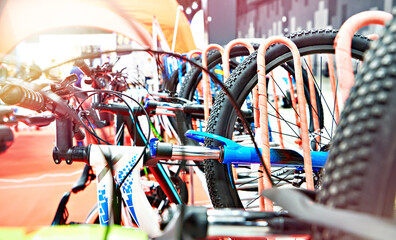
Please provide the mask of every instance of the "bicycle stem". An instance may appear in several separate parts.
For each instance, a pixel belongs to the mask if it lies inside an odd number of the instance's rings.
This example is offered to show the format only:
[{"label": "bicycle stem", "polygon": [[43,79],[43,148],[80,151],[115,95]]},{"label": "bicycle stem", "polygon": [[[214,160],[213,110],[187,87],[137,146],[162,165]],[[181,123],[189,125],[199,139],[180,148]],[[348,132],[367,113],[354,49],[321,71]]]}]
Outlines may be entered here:
[{"label": "bicycle stem", "polygon": [[[56,139],[55,146],[53,151],[55,152],[64,153],[68,152],[73,146],[73,137],[72,126],[72,122],[69,117],[63,116],[56,120]],[[54,161],[56,162],[55,158]]]},{"label": "bicycle stem", "polygon": [[53,159],[56,164],[60,164],[64,160],[67,164],[71,164],[73,161],[80,162],[84,162],[88,164],[88,159],[89,147],[85,147],[73,146],[73,138],[74,134],[73,127],[73,122],[68,116],[62,116],[56,119],[56,141],[55,146],[53,149]]}]

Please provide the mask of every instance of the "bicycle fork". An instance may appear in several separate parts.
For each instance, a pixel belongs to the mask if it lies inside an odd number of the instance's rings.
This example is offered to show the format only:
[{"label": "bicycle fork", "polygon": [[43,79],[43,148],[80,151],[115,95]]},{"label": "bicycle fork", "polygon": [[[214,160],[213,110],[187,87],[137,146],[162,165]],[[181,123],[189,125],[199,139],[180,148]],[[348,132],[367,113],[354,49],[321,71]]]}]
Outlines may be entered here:
[{"label": "bicycle fork", "polygon": [[[217,141],[220,146],[211,148],[202,146],[185,146],[175,145],[168,143],[159,142],[155,139],[151,139],[150,144],[150,149],[151,159],[147,160],[149,164],[152,160],[154,163],[159,159],[186,160],[202,161],[208,159],[215,159],[224,164],[232,164],[236,165],[241,164],[260,164],[259,156],[258,156],[257,151],[254,147],[242,146],[232,140],[213,134],[198,131],[188,130],[185,135],[190,138],[195,140],[203,144],[206,137]],[[270,155],[271,165],[282,167],[304,167],[303,155],[297,151],[289,149],[282,149],[270,148]],[[316,168],[323,168],[325,164],[328,152],[311,151],[312,161],[312,166]],[[261,153],[261,149],[259,149],[260,155]]]}]

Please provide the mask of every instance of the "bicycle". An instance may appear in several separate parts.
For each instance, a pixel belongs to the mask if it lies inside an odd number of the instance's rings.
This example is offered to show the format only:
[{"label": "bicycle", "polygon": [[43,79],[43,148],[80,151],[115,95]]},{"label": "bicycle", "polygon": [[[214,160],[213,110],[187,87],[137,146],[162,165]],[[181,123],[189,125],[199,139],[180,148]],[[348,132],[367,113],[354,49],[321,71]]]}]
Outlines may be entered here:
[{"label": "bicycle", "polygon": [[[55,163],[59,163],[63,161],[70,164],[74,161],[81,161],[88,162],[96,168],[98,173],[98,192],[100,207],[100,219],[102,224],[109,224],[113,222],[118,222],[117,218],[122,211],[113,211],[113,214],[109,213],[113,207],[111,199],[117,199],[112,197],[111,189],[122,189],[123,198],[131,213],[135,220],[135,223],[139,223],[143,230],[147,231],[151,237],[159,234],[159,228],[153,227],[153,223],[157,222],[157,217],[146,197],[139,184],[140,176],[139,171],[137,171],[139,165],[133,165],[132,161],[136,161],[141,157],[147,155],[146,147],[132,146],[122,146],[90,145],[89,147],[77,146],[73,147],[72,141],[73,131],[78,130],[72,126],[81,121],[73,110],[65,104],[63,99],[58,97],[55,92],[66,97],[71,93],[64,90],[60,91],[54,87],[49,91],[40,93],[20,86],[10,85],[2,88],[1,98],[5,103],[10,103],[9,92],[17,93],[10,98],[17,101],[13,104],[20,102],[22,106],[40,110],[47,109],[53,111],[57,118],[56,126],[57,130],[57,139],[53,154]],[[214,153],[213,157],[219,159],[221,149],[213,150],[201,147],[192,147],[172,146],[172,153],[179,153],[179,155],[165,156],[159,157],[159,159],[190,159],[203,159],[209,157],[206,155],[197,156],[197,152],[203,152]],[[118,183],[118,187],[114,186],[113,178],[111,174],[113,170],[109,159],[117,162],[114,167]],[[165,143],[162,147],[151,151],[159,154],[162,152],[169,154],[169,146]],[[202,142],[203,136],[207,137],[210,135],[199,135],[204,133],[195,132],[191,135]],[[155,154],[147,158],[146,164],[156,164]],[[133,222],[124,220],[123,223],[133,227]],[[132,202],[141,206],[141,208],[133,208]],[[152,148],[157,147],[158,142],[152,142]],[[127,172],[134,172],[126,179]],[[136,184],[131,190],[131,181]],[[124,213],[124,217],[128,218],[128,214]],[[35,95],[35,100],[30,97]],[[132,196],[130,191],[135,192]],[[127,164],[131,165],[125,169]],[[155,163],[148,163],[153,160]],[[142,159],[139,164],[143,164]],[[118,171],[119,167],[123,170]]]},{"label": "bicycle", "polygon": [[[138,119],[141,116],[147,114],[142,107],[135,99],[133,107],[118,96],[111,93],[120,92],[128,90],[128,85],[126,81],[126,77],[120,72],[112,72],[113,64],[106,63],[102,66],[91,69],[82,61],[77,60],[76,65],[90,78],[84,82],[92,85],[95,91],[90,95],[94,97],[91,105],[92,109],[89,108],[86,110],[94,120],[93,125],[100,126],[111,124],[109,121],[103,121],[97,117],[94,111],[99,111],[100,114],[107,113],[115,114],[115,134],[114,145],[124,145],[124,129],[127,128],[128,132],[132,139],[134,146],[143,146],[147,145],[147,140]],[[151,204],[161,212],[171,203],[182,204],[188,202],[188,196],[186,184],[175,174],[168,176],[169,172],[159,163],[155,166],[149,166],[145,170],[146,176],[153,175],[158,183],[154,183],[151,181],[145,181],[146,194],[149,199]],[[87,184],[95,178],[91,169],[86,166],[83,174],[71,191],[75,193],[84,189]],[[64,215],[66,205],[71,192],[65,194],[58,208],[53,224],[65,224],[67,219]],[[97,206],[95,206],[88,215],[86,221],[92,223],[99,223],[98,212]],[[151,121],[146,118],[146,121],[154,132]],[[116,101],[119,98],[124,105]],[[110,91],[102,90],[110,87]],[[81,107],[85,100],[79,104]],[[118,98],[113,99],[114,95]]]},{"label": "bicycle", "polygon": [[[81,161],[86,161],[85,157],[87,156],[87,152],[86,148],[82,147],[78,148],[78,147],[71,150],[73,151],[67,151],[71,149],[69,147],[61,157],[56,159],[66,160],[64,161],[71,163],[72,160]],[[195,138],[202,142],[206,138],[213,138],[218,141],[222,141],[228,143],[223,147],[223,151],[226,151],[232,148],[227,148],[227,144],[236,144],[227,139],[222,138],[218,136],[208,135],[209,134],[204,134],[197,132],[192,132],[192,136],[195,136]],[[276,219],[276,217],[285,217],[284,215],[276,215],[279,213],[269,213],[271,214],[263,213],[259,213],[262,215],[256,215],[253,213],[248,213],[245,215],[246,219],[263,219],[267,218],[274,221],[275,226],[280,226],[275,224],[277,224],[279,219]],[[293,227],[299,226],[300,231],[295,231],[300,234],[309,233],[310,226],[303,225],[299,225],[299,221],[295,222],[293,219],[290,223]],[[102,149],[120,148],[120,146],[103,146],[93,145],[93,150],[90,154],[100,153],[97,149]],[[67,110],[67,108],[53,108],[53,105],[48,106],[53,110],[56,110],[58,114],[63,114],[66,112],[71,115],[75,115]],[[64,134],[62,135],[60,134],[58,143],[68,144],[69,140],[65,139],[65,136],[70,137],[70,134]],[[220,154],[222,149],[215,149],[211,148],[210,150],[213,154],[213,150],[215,150],[215,155],[211,157],[214,159],[221,159]],[[69,130],[73,129],[69,127],[71,123],[66,121],[58,125],[62,126],[62,131]],[[224,216],[235,216],[235,214],[239,214],[242,212],[233,212],[228,215],[223,212],[217,212],[219,217],[224,219]],[[181,152],[179,148],[179,153],[183,153],[179,157],[183,159],[187,156],[184,156],[185,150],[190,150],[190,151],[194,148],[190,146],[182,151]],[[158,151],[160,148],[160,144],[154,141],[152,144],[153,147],[158,146],[155,152],[159,153],[164,151]],[[102,158],[101,164],[106,163],[106,157],[101,154],[97,154],[103,156],[95,158],[97,159]],[[48,98],[55,102],[57,102],[53,100],[60,100],[57,98],[51,94],[49,94],[50,98]],[[169,155],[169,145],[166,145],[164,148],[168,150],[164,152]],[[155,163],[155,155],[151,157],[146,157]],[[202,153],[204,148],[209,151],[207,148],[197,147],[199,148],[198,152]],[[164,157],[157,156],[163,158],[175,158],[175,156],[162,156]],[[278,233],[285,233],[284,229],[281,228]],[[251,153],[256,153],[251,148],[249,148]],[[143,200],[145,198],[144,194],[140,194]],[[44,106],[40,103],[40,110]],[[208,158],[208,156],[202,156],[202,158]],[[117,156],[117,152],[112,153]],[[36,96],[41,96],[36,94],[32,94]],[[62,147],[62,149],[65,150],[65,146]],[[228,155],[223,153],[223,157],[224,156]],[[38,99],[46,99],[38,97]],[[197,151],[193,151],[195,155]],[[109,186],[113,186],[112,182]],[[111,206],[107,208],[111,210]],[[241,160],[241,157],[236,159]],[[127,148],[126,146],[121,148]],[[227,157],[223,158],[227,160]],[[21,90],[25,93],[26,91]],[[262,227],[259,223],[258,225]],[[31,91],[27,91],[31,93]],[[282,150],[279,151],[282,152]],[[196,158],[196,156],[193,157]],[[111,164],[108,165],[111,166]],[[270,226],[273,227],[273,225]],[[61,119],[64,120],[66,119]],[[245,155],[247,154],[242,154]],[[322,166],[317,166],[320,167]],[[110,216],[112,215],[107,215]]]},{"label": "bicycle", "polygon": [[[244,188],[245,182],[252,183],[257,182],[257,177],[251,174],[258,170],[245,173],[240,172],[237,181],[231,165],[224,165],[208,159],[204,164],[209,190],[214,207],[235,207],[240,208],[257,207],[251,204],[258,199],[257,186],[252,184],[249,188]],[[215,101],[208,123],[207,132],[222,136],[244,144],[246,130],[235,113],[233,106],[227,99],[224,93],[220,92]],[[305,93],[310,112],[310,123],[311,145],[318,145],[317,151],[327,151],[330,146],[329,141],[332,137],[335,126],[334,109],[334,95],[332,100],[317,101],[317,112],[311,110],[312,105],[309,98],[308,82],[306,85]],[[257,74],[256,53],[252,54],[233,71],[225,84],[236,99],[239,108],[253,111],[254,107],[249,100],[252,96],[251,91],[257,83]],[[299,49],[301,56],[320,53],[325,54],[334,53],[333,42],[338,31],[332,30],[312,30],[293,34],[289,36]],[[285,46],[275,44],[269,48],[266,54],[266,68],[269,73],[280,65],[292,75],[294,74],[294,65],[290,64],[291,54]],[[273,134],[276,134],[275,139],[279,141],[280,132],[273,129],[277,126],[276,119],[281,118],[283,129],[288,128],[290,133],[284,133],[283,136],[289,137],[289,148],[298,149],[298,145],[293,141],[299,139],[298,128],[298,123],[293,123],[289,116],[298,111],[292,109],[283,117],[277,117],[274,109],[271,114],[272,120],[270,119]],[[283,171],[284,177],[273,176],[274,181],[291,183],[294,178],[294,185],[299,186],[304,183],[304,171],[292,169],[282,169],[274,171]],[[352,43],[352,54],[357,60],[353,66],[358,67],[358,63],[363,57],[363,53],[368,47],[369,40],[360,36],[355,36]],[[321,89],[321,75],[315,87],[317,100],[323,99],[325,95]],[[314,129],[313,115],[318,115],[320,129]],[[218,143],[209,139],[204,143],[209,147],[216,147]],[[321,173],[320,169],[316,169],[316,185],[319,186]],[[310,68],[306,66],[306,74],[311,75],[316,72]],[[318,55],[319,64],[325,56]],[[274,105],[270,104],[271,108],[275,109]],[[223,187],[225,182],[228,187]],[[254,130],[254,126],[249,127]],[[322,140],[317,141],[317,137]],[[240,193],[245,194],[240,197]],[[326,113],[329,109],[330,114]],[[240,185],[241,189],[237,190]]]},{"label": "bicycle", "polygon": [[[297,43],[301,46],[305,46],[303,45],[307,42],[316,42],[314,41],[310,41],[315,39],[315,37],[320,41],[318,42],[323,44],[319,46],[318,47],[319,50],[311,50],[314,51],[320,51],[331,52],[332,50],[332,44],[329,43],[332,42],[334,38],[335,32],[327,32],[323,30],[324,31],[319,31],[317,32],[313,31],[312,35],[314,35],[312,38],[309,33],[305,34],[293,36],[297,39]],[[363,38],[357,38],[358,40],[357,44],[358,44],[356,51],[354,52],[355,56],[356,56],[360,55],[361,57],[363,51],[361,49],[367,48],[367,42],[368,41]],[[303,174],[299,174],[297,171],[297,180],[300,181],[296,184],[300,185],[304,180],[304,176],[302,171],[299,172]],[[217,171],[217,169],[218,168],[213,168],[212,166],[208,166],[209,171]],[[292,72],[294,71],[289,69],[293,66],[290,66],[286,65],[285,68]],[[216,178],[214,181],[213,178],[209,181],[209,185],[214,182],[216,182]],[[286,176],[291,173],[288,169],[286,172],[285,170]],[[274,58],[275,57],[280,53],[273,54],[275,51],[272,52]],[[228,198],[228,196],[231,196],[235,194],[228,194],[230,195],[225,195],[226,197],[224,198]],[[307,51],[311,51],[309,50],[309,46],[310,45],[306,46]],[[255,57],[250,57],[248,61],[250,61]],[[230,177],[226,177],[225,181],[227,182],[229,178]],[[214,189],[220,189],[220,185],[219,188],[215,187]],[[322,149],[324,149],[329,146],[324,145],[326,146]],[[281,60],[285,62],[287,61],[285,60]],[[249,65],[253,67],[253,64]],[[323,119],[322,121],[322,127],[323,125]],[[255,72],[254,70],[250,72]],[[221,167],[222,169],[222,165],[220,165]],[[323,114],[322,117],[320,118],[323,118]],[[322,50],[319,49],[322,48]],[[328,104],[327,107],[329,107]],[[311,115],[313,115],[312,112]],[[215,191],[217,190],[212,190]]]}]

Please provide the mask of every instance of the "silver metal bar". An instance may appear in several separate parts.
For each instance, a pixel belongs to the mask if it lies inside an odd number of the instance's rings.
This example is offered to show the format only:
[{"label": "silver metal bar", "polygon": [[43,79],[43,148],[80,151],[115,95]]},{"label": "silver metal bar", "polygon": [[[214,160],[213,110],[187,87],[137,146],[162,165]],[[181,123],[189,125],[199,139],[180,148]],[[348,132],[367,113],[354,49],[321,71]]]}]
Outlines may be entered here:
[{"label": "silver metal bar", "polygon": [[288,227],[291,225],[281,219],[276,221],[277,216],[276,213],[254,212],[248,212],[243,210],[231,209],[214,210],[207,210],[208,224],[207,236],[210,237],[222,236],[233,237],[254,237],[261,236],[259,237],[272,236],[287,236],[291,234],[303,236],[309,234],[310,228],[303,229],[296,225],[295,229]]},{"label": "silver metal bar", "polygon": [[202,161],[206,159],[219,159],[220,157],[220,150],[218,149],[214,149],[205,147],[197,146],[187,146],[173,145],[172,154],[172,160],[187,160]]},{"label": "silver metal bar", "polygon": [[240,186],[237,186],[237,190],[242,190],[254,188],[258,188],[258,184],[257,182],[255,183],[244,184]]},{"label": "silver metal bar", "polygon": [[249,182],[256,182],[257,180],[257,178],[253,177],[249,177],[251,178],[240,178],[235,180],[235,184],[237,185],[239,184],[243,184]]}]

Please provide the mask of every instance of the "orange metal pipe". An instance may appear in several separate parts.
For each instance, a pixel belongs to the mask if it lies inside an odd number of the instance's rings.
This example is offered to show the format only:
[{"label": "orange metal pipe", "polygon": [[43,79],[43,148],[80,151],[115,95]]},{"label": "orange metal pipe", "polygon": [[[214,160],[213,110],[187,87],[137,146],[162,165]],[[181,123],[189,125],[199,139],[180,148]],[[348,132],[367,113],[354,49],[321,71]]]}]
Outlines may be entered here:
[{"label": "orange metal pipe", "polygon": [[251,43],[245,40],[237,39],[230,41],[226,46],[224,50],[224,54],[222,56],[223,69],[224,83],[229,76],[230,75],[229,62],[229,57],[231,50],[234,46],[240,45],[245,46],[248,50],[251,55],[255,50]]},{"label": "orange metal pipe", "polygon": [[[292,107],[295,109],[297,109],[297,103],[296,101],[294,88],[291,74],[289,73],[288,72],[288,76],[290,88],[290,92],[291,96],[290,94],[292,105]],[[299,117],[296,111],[295,113],[296,121],[296,126],[297,124],[298,128],[300,128],[300,124]]]},{"label": "orange metal pipe", "polygon": [[272,86],[273,84],[274,99],[274,103],[276,112],[278,128],[279,136],[280,145],[282,149],[284,149],[284,145],[282,131],[281,123],[279,114],[279,110],[278,97],[276,91],[275,83],[275,79],[273,75],[273,72],[270,73],[273,82]]},{"label": "orange metal pipe", "polygon": [[339,81],[342,100],[345,102],[349,95],[350,90],[354,83],[354,76],[352,67],[351,50],[351,46],[352,38],[355,32],[359,29],[365,26],[372,24],[377,24],[384,25],[386,21],[392,19],[392,14],[381,11],[365,11],[354,15],[347,20],[341,27],[336,37],[335,42],[336,61],[337,71],[337,76]]},{"label": "orange metal pipe", "polygon": [[195,49],[197,50],[192,50],[187,53],[187,55],[188,59],[192,59],[195,55],[200,56],[202,55],[202,50],[200,49]]},{"label": "orange metal pipe", "polygon": [[[296,101],[294,88],[291,74],[288,71],[288,77],[290,88],[290,93],[292,105],[293,109],[296,109],[295,113],[296,123],[297,128],[298,126],[298,131],[301,132],[300,130],[301,130],[300,120],[297,111],[297,103]],[[299,145],[300,149],[302,145],[302,141],[299,139],[297,139],[296,138],[295,143]]]},{"label": "orange metal pipe", "polygon": [[366,36],[368,39],[373,40],[377,40],[379,37],[379,35],[377,34],[370,34]]},{"label": "orange metal pipe", "polygon": [[[187,58],[189,59],[193,59],[194,56],[202,56],[202,50],[200,49],[194,49],[196,50],[192,50],[187,53]],[[193,130],[197,130],[198,128],[197,124],[197,120],[192,120],[192,124]],[[197,87],[198,91],[198,93],[201,97],[202,95],[202,85],[200,82]]]},{"label": "orange metal pipe", "polygon": [[[319,122],[317,109],[317,105],[315,93],[315,89],[313,76],[312,68],[312,63],[310,55],[308,55],[307,58],[308,67],[307,71],[309,86],[309,90],[311,102],[312,114],[313,118],[314,130],[315,132],[320,131],[319,128]],[[319,144],[320,139],[318,135],[315,139],[316,139],[316,145],[318,148]]]},{"label": "orange metal pipe", "polygon": [[[339,120],[339,111],[338,100],[336,90],[336,82],[335,78],[334,69],[333,58],[331,54],[327,54],[327,59],[329,72],[329,76],[334,99],[334,106],[335,110],[334,114],[335,119],[335,123],[338,124]],[[379,38],[378,34],[370,34],[366,36],[366,37],[372,40],[375,40]]]},{"label": "orange metal pipe", "polygon": [[[314,190],[312,165],[309,142],[307,118],[306,113],[306,103],[304,95],[304,88],[302,74],[300,54],[295,44],[291,40],[284,37],[279,36],[277,37],[270,37],[259,47],[257,61],[258,75],[259,97],[260,121],[261,130],[262,150],[265,165],[270,171],[270,155],[269,142],[267,102],[267,94],[265,64],[265,53],[267,48],[274,43],[282,43],[289,47],[292,53],[294,62],[297,90],[298,103],[300,117],[302,145],[303,147],[304,167],[306,176],[307,189]],[[266,204],[265,209],[269,211],[272,207],[272,202],[266,199]],[[264,179],[266,188],[271,188],[271,184],[267,176]]]},{"label": "orange metal pipe", "polygon": [[260,127],[260,123],[259,118],[260,113],[258,103],[259,94],[258,93],[258,86],[255,86],[252,91],[253,95],[253,102],[254,124],[256,129]]},{"label": "orange metal pipe", "polygon": [[339,110],[337,94],[336,90],[337,90],[336,86],[337,86],[335,78],[334,69],[333,58],[331,54],[327,54],[327,58],[329,73],[330,82],[333,95],[334,99],[334,107],[335,113],[334,112],[335,122],[337,125],[339,121]]},{"label": "orange metal pipe", "polygon": [[[204,83],[204,118],[206,123],[207,123],[209,116],[209,107],[212,106],[212,101],[210,85],[210,79],[208,74],[204,71],[202,71],[202,79]],[[203,68],[207,69],[207,56],[208,52],[212,49],[217,49],[223,56],[224,50],[220,45],[216,44],[210,44],[204,51],[202,58],[202,64]]]},{"label": "orange metal pipe", "polygon": [[[248,50],[250,54],[254,52],[255,50],[251,43],[248,43],[250,42],[244,40],[236,39],[237,40],[233,40],[227,44],[224,50],[224,54],[222,55],[223,75],[224,82],[227,80],[230,74],[229,64],[229,60],[231,49],[235,46],[240,45],[245,46]],[[259,173],[259,177],[258,184],[259,191],[264,189],[263,181],[262,176],[263,178],[263,173]],[[259,115],[258,110],[256,111],[254,106],[254,117],[255,127],[257,128],[260,126],[256,125],[259,121],[258,119]],[[264,202],[262,198],[260,200],[260,208],[264,208]],[[235,171],[234,174],[234,178],[237,178],[237,175]],[[255,94],[253,89],[253,99],[255,99]],[[258,98],[258,94],[257,92],[257,96]]]},{"label": "orange metal pipe", "polygon": [[[256,133],[256,137],[262,137],[258,134],[260,130],[260,114],[258,100],[259,98],[258,87],[257,85],[253,88],[252,92],[253,96],[253,108],[254,124]],[[264,170],[262,166],[260,166],[261,173],[260,171],[258,174],[258,192],[260,192],[265,189],[264,184]],[[259,207],[261,211],[265,211],[265,205],[264,200],[261,196],[259,199]],[[259,141],[259,145],[261,140]]]}]

